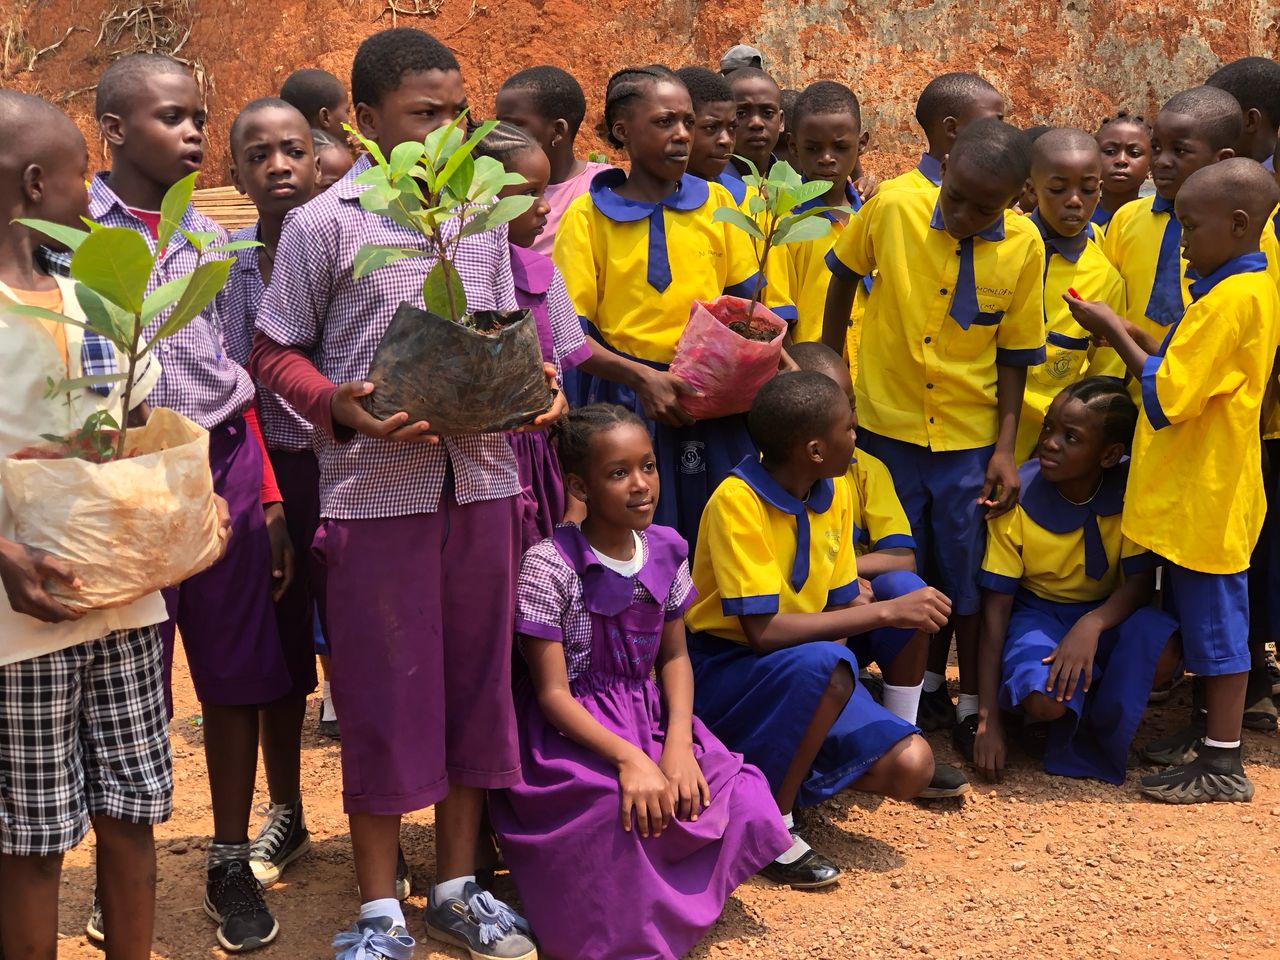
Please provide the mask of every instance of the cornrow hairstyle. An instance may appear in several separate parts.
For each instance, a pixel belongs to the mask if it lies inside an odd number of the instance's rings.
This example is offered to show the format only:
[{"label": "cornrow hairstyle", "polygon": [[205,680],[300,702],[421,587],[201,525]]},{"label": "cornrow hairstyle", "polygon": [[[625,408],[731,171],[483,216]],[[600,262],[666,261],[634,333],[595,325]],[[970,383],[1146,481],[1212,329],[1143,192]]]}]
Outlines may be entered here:
[{"label": "cornrow hairstyle", "polygon": [[359,45],[352,63],[351,90],[353,103],[378,106],[385,94],[398,89],[405,74],[439,70],[444,72],[461,71],[458,62],[451,51],[437,38],[420,30],[405,27],[388,29],[369,36]]},{"label": "cornrow hairstyle", "polygon": [[709,103],[734,103],[734,98],[730,84],[722,75],[701,66],[687,66],[675,71],[676,75],[684,84],[690,93],[693,106],[696,110]]},{"label": "cornrow hairstyle", "polygon": [[522,128],[507,122],[501,122],[479,142],[475,151],[477,155],[491,157],[506,166],[512,158],[531,149],[541,149],[539,144]]},{"label": "cornrow hairstyle", "polygon": [[837,81],[821,80],[806,87],[797,97],[789,113],[784,106],[787,128],[793,132],[797,129],[801,119],[810,115],[845,113],[853,117],[860,129],[861,125],[861,114],[858,99],[851,89]]},{"label": "cornrow hairstyle", "polygon": [[500,89],[505,90],[513,89],[526,91],[531,95],[534,105],[543,119],[550,122],[563,118],[569,126],[569,137],[575,137],[585,117],[587,106],[584,93],[578,81],[566,71],[550,65],[539,65],[520,70],[504,81]]},{"label": "cornrow hairstyle", "polygon": [[1255,56],[1241,58],[1219,67],[1206,81],[1206,85],[1224,90],[1236,98],[1244,112],[1257,108],[1271,129],[1280,126],[1280,64],[1268,58]]},{"label": "cornrow hairstyle", "polygon": [[563,473],[581,475],[589,464],[593,439],[601,433],[629,424],[647,429],[643,420],[631,410],[616,404],[602,403],[593,403],[572,410],[558,421],[552,432],[552,437]]},{"label": "cornrow hairstyle", "polygon": [[1097,133],[1101,134],[1102,130],[1113,124],[1124,124],[1136,126],[1142,128],[1150,138],[1152,130],[1151,125],[1142,115],[1134,114],[1122,109],[1112,116],[1104,117],[1099,125]]},{"label": "cornrow hairstyle", "polygon": [[[305,116],[292,104],[279,97],[263,97],[251,101],[244,106],[231,124],[228,136],[230,153],[235,154],[244,124],[253,115],[267,109],[279,109],[297,115],[310,130],[310,126]],[[314,135],[312,138],[314,150]]]},{"label": "cornrow hairstyle", "polygon": [[950,159],[953,166],[963,160],[992,176],[998,177],[1012,188],[1020,189],[1030,173],[1031,145],[1026,134],[1017,128],[994,117],[980,118],[968,125],[957,138],[951,149]]},{"label": "cornrow hairstyle", "polygon": [[752,404],[747,421],[749,434],[767,462],[776,464],[785,461],[794,449],[829,429],[835,416],[849,414],[848,399],[832,379],[819,371],[797,371],[779,374],[761,388]]},{"label": "cornrow hairstyle", "polygon": [[301,68],[290,74],[280,88],[280,98],[287,101],[301,112],[310,124],[314,125],[321,109],[335,109],[346,101],[347,93],[340,80],[330,72],[317,68]]},{"label": "cornrow hairstyle", "polygon": [[1120,378],[1105,376],[1090,376],[1074,382],[1063,388],[1059,395],[1067,399],[1078,399],[1089,411],[1102,417],[1104,438],[1108,444],[1120,443],[1129,448],[1134,437],[1139,411],[1123,382]]},{"label": "cornrow hairstyle", "polygon": [[993,85],[977,74],[964,72],[950,72],[935,77],[925,87],[918,99],[915,111],[916,122],[927,132],[946,117],[958,117],[976,97],[989,92],[999,93]]},{"label": "cornrow hairstyle", "polygon": [[607,82],[602,133],[613,147],[621,149],[625,145],[613,135],[613,127],[622,114],[633,102],[642,97],[652,85],[663,81],[682,83],[679,77],[667,67],[656,65],[626,67],[614,73]]},{"label": "cornrow hairstyle", "polygon": [[1209,86],[1198,86],[1177,93],[1163,106],[1162,111],[1191,118],[1197,122],[1198,134],[1204,137],[1213,150],[1235,147],[1243,130],[1243,110],[1235,97],[1223,90]]},{"label": "cornrow hairstyle", "polygon": [[99,119],[107,114],[120,115],[127,113],[142,83],[153,76],[168,75],[191,75],[185,67],[169,56],[157,53],[134,53],[115,60],[102,72],[97,85],[95,97],[95,117]]}]

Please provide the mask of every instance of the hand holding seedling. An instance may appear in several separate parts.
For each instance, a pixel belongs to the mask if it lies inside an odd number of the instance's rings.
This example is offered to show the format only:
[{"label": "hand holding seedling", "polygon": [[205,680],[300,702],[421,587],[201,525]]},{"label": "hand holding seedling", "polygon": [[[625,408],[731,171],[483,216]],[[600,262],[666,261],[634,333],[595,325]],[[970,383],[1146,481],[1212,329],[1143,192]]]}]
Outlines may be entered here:
[{"label": "hand holding seedling", "polygon": [[551,407],[528,424],[518,428],[515,432],[528,432],[544,430],[569,411],[569,405],[563,393],[559,388],[555,365],[545,362],[543,366],[547,381],[548,389],[552,392],[553,398]]},{"label": "hand holding seedling", "polygon": [[44,584],[47,579],[60,580],[72,589],[80,588],[80,580],[72,569],[64,562],[41,550],[0,538],[0,576],[11,607],[14,611],[51,624],[79,619],[83,613],[71,609],[58,602],[46,590]]},{"label": "hand holding seedling", "polygon": [[430,432],[430,424],[426,421],[418,421],[409,425],[407,412],[399,412],[384,420],[380,420],[370,414],[359,402],[359,398],[373,393],[374,385],[366,381],[351,381],[339,385],[331,401],[331,412],[334,422],[364,435],[396,442],[413,443],[439,443],[439,436]]}]

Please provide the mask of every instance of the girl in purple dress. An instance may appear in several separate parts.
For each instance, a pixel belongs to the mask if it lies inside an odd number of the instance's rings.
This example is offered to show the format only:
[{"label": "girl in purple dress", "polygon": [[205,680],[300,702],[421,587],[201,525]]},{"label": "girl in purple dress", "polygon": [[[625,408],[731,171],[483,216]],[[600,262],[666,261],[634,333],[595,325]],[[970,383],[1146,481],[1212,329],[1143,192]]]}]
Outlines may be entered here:
[{"label": "girl in purple dress", "polygon": [[676,958],[688,951],[715,921],[735,887],[792,845],[762,773],[725,748],[692,714],[693,684],[682,616],[694,598],[685,542],[670,528],[650,526],[660,487],[651,438],[638,416],[620,406],[595,404],[570,413],[556,443],[570,493],[588,507],[582,526],[564,525],[525,554],[518,583],[517,630],[528,672],[515,689],[524,784],[491,794],[491,819],[544,957]]},{"label": "girl in purple dress", "polygon": [[[539,144],[521,128],[503,122],[482,140],[476,152],[499,160],[509,172],[524,177],[524,182],[503,189],[501,196],[535,196],[534,205],[508,225],[510,258],[517,302],[522,309],[530,310],[536,323],[544,361],[555,365],[562,389],[564,375],[592,355],[592,349],[585,337],[563,280],[550,258],[531,248],[545,226],[550,207],[542,197],[550,175],[550,162]],[[508,435],[517,460],[522,491],[520,525],[522,551],[550,535],[556,525],[565,517],[566,499],[560,467],[545,431],[525,431]]]}]

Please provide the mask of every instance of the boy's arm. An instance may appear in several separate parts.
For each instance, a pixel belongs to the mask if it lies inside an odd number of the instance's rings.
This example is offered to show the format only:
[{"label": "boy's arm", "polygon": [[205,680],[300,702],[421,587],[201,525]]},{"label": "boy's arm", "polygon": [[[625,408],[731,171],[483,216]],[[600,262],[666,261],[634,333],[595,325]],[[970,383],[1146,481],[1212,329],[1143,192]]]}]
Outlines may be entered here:
[{"label": "boy's arm", "polygon": [[760,614],[739,616],[739,621],[752,649],[760,655],[814,641],[840,641],[885,626],[904,627],[936,634],[950,617],[951,603],[942,593],[931,587],[925,587],[911,593],[891,600],[813,613]]},{"label": "boy's arm", "polygon": [[872,239],[872,227],[883,198],[866,205],[851,217],[824,260],[832,274],[828,289],[822,325],[822,342],[837,353],[844,355],[850,320],[857,288],[863,277],[871,274],[877,265]]},{"label": "boy's arm", "polygon": [[1016,505],[1020,491],[1020,482],[1014,450],[1020,413],[1025,389],[1027,370],[1025,366],[1010,366],[998,363],[996,367],[997,375],[997,400],[998,436],[995,448],[988,462],[979,501],[988,507],[986,519],[990,520],[1005,514]]},{"label": "boy's arm", "polygon": [[884,573],[896,571],[915,572],[916,568],[914,549],[905,547],[890,547],[869,552],[860,556],[858,560],[859,572],[862,577],[871,580]]}]

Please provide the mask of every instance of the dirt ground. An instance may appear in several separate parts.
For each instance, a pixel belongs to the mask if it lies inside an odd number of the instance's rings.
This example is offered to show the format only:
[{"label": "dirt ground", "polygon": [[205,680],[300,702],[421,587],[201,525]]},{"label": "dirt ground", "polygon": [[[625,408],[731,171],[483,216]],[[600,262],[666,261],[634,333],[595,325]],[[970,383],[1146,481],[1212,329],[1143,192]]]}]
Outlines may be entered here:
[{"label": "dirt ground", "polygon": [[[1049,777],[1016,753],[1004,784],[980,787],[966,798],[925,804],[881,801],[863,794],[845,794],[812,812],[809,839],[847,871],[839,886],[821,893],[792,892],[755,878],[738,890],[691,958],[872,958],[923,955],[958,960],[1015,956],[1031,958],[1216,958],[1249,960],[1280,956],[1280,736],[1246,733],[1247,768],[1258,789],[1253,804],[1169,808],[1142,800],[1131,783],[1123,787]],[[260,956],[325,959],[332,934],[351,922],[357,908],[346,821],[341,811],[338,746],[316,735],[314,703],[304,740],[303,777],[313,848],[267,896],[282,926],[279,940]],[[175,665],[176,711],[171,734],[175,757],[175,817],[158,831],[159,903],[155,957],[182,960],[217,957],[212,924],[202,911],[203,847],[210,826],[197,707],[181,660]],[[93,890],[92,843],[88,841],[67,857],[63,888],[60,957],[75,960],[101,957],[81,933]],[[415,889],[405,911],[418,942],[417,960],[463,957],[424,938],[420,915],[434,860],[432,815],[426,811],[407,818],[403,838]],[[1185,684],[1167,705],[1151,709],[1139,738],[1166,733],[1186,714],[1188,690]],[[956,761],[946,735],[931,736],[940,760]],[[256,799],[266,806],[266,787],[260,777]],[[566,909],[591,909],[591,904],[566,904]]]}]

